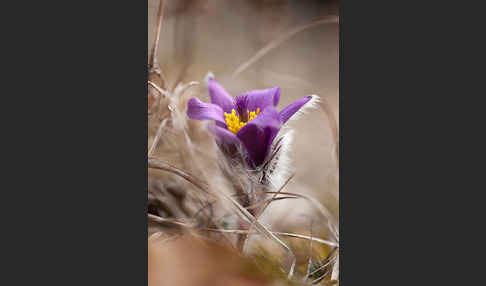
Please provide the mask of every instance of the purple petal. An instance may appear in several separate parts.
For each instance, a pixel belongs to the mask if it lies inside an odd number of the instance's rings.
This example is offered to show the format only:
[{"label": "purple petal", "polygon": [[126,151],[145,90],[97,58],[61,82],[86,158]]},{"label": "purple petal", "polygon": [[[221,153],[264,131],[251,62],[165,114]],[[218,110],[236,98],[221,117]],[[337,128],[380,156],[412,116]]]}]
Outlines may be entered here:
[{"label": "purple petal", "polygon": [[236,135],[225,128],[220,127],[215,125],[209,125],[208,127],[209,129],[213,134],[218,142],[222,143],[226,143],[234,145],[238,145],[240,143],[239,140]]},{"label": "purple petal", "polygon": [[187,114],[189,118],[197,120],[215,120],[218,124],[222,124],[226,127],[223,110],[217,105],[213,104],[205,103],[196,98],[191,98],[187,105]]},{"label": "purple petal", "polygon": [[235,97],[234,102],[236,111],[241,119],[246,122],[248,121],[248,109],[249,111],[248,102],[248,96],[244,95],[240,95]]},{"label": "purple petal", "polygon": [[274,108],[270,107],[265,109],[262,113],[253,120],[246,124],[237,134],[237,136],[243,144],[248,154],[250,163],[255,167],[261,165],[264,161],[270,149],[271,145],[281,126],[281,123],[279,119],[279,113]]},{"label": "purple petal", "polygon": [[251,111],[255,111],[258,107],[262,111],[269,106],[277,106],[279,101],[280,95],[280,87],[274,87],[268,89],[247,91],[244,95],[248,97],[248,109]]},{"label": "purple petal", "polygon": [[214,78],[209,78],[208,81],[208,86],[209,94],[211,99],[211,103],[220,106],[224,112],[231,113],[231,111],[234,107],[233,99],[230,94],[226,91],[224,87],[217,82]]},{"label": "purple petal", "polygon": [[294,102],[290,104],[280,111],[279,116],[280,114],[280,120],[284,123],[290,119],[298,110],[308,102],[311,100],[312,96],[308,96]]}]

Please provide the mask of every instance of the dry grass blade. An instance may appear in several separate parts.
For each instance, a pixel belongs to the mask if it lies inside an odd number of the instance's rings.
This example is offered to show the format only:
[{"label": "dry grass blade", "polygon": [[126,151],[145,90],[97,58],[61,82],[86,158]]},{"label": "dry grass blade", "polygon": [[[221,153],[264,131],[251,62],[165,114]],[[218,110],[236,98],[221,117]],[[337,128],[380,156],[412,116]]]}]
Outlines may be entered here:
[{"label": "dry grass blade", "polygon": [[[335,219],[327,209],[318,201],[314,198],[306,195],[294,193],[286,192],[281,192],[277,194],[283,194],[293,196],[305,199],[309,201],[323,216],[323,217],[327,219],[327,225],[329,230],[332,235],[334,240],[338,243],[339,243],[339,233],[336,226],[337,225],[337,221]],[[265,192],[268,194],[276,194],[278,193],[276,192]]]},{"label": "dry grass blade", "polygon": [[338,244],[334,242],[329,241],[314,237],[310,237],[305,235],[291,233],[279,232],[273,232],[274,234],[284,236],[296,238],[311,240],[319,243],[328,245],[334,247],[338,247]]},{"label": "dry grass blade", "polygon": [[148,161],[148,167],[150,168],[162,170],[170,172],[175,174],[183,178],[204,192],[209,195],[214,195],[209,192],[207,184],[205,182],[201,182],[200,180],[189,174],[183,170],[171,165],[168,163],[166,161],[154,158],[149,158]]},{"label": "dry grass blade", "polygon": [[[337,243],[336,243],[322,239],[299,234],[292,233],[280,232],[271,231],[271,233],[275,235],[296,238],[300,239],[311,240],[315,242],[327,245],[333,247],[338,247]],[[239,234],[260,235],[262,233],[256,232],[252,232],[248,230],[223,229],[205,228],[200,229],[203,230],[216,232],[219,232],[237,234]]]},{"label": "dry grass blade", "polygon": [[170,172],[183,178],[195,186],[202,191],[207,195],[214,197],[217,197],[209,191],[209,188],[206,183],[200,180],[194,176],[181,169],[174,166],[163,160],[158,159],[154,158],[148,158],[148,167],[154,169],[162,170],[165,171]]},{"label": "dry grass blade", "polygon": [[168,97],[169,95],[168,91],[165,90],[161,88],[151,81],[148,81],[148,84],[157,90],[160,94],[165,96]]},{"label": "dry grass blade", "polygon": [[332,112],[332,107],[327,100],[321,98],[321,104],[319,105],[322,109],[326,115],[328,120],[327,121],[331,130],[335,147],[335,153],[337,166],[339,169],[339,136],[338,131],[339,133],[339,127],[335,116],[333,110]]},{"label": "dry grass blade", "polygon": [[160,245],[176,239],[180,237],[180,235],[178,234],[173,234],[168,236],[165,234],[161,232],[156,232],[149,237],[148,241],[153,245]]},{"label": "dry grass blade", "polygon": [[164,13],[164,0],[160,0],[160,2],[158,12],[158,21],[156,25],[155,32],[155,39],[152,48],[149,61],[149,66],[150,68],[154,68],[158,66],[158,64],[156,56],[159,44],[160,38],[160,33],[162,26],[163,19]]},{"label": "dry grass blade", "polygon": [[311,282],[311,284],[316,284],[322,281],[328,274],[328,272],[324,273],[323,275],[316,279]]},{"label": "dry grass blade", "polygon": [[233,198],[222,193],[223,197],[231,202],[233,206],[235,206],[239,212],[240,215],[251,223],[252,223],[255,228],[259,231],[267,238],[272,240],[284,248],[288,252],[291,257],[292,261],[289,271],[288,278],[291,278],[293,275],[296,263],[296,257],[292,250],[282,241],[264,226],[256,220],[254,216],[252,215],[243,207],[235,200]]},{"label": "dry grass blade", "polygon": [[281,194],[293,196],[305,199],[309,201],[314,207],[320,211],[320,212],[328,221],[333,222],[335,221],[334,218],[328,210],[314,198],[311,197],[306,195],[296,193],[284,192],[265,192],[268,194]]},{"label": "dry grass blade", "polygon": [[[317,273],[325,268],[331,263],[334,261],[331,259],[333,256],[333,255],[338,248],[336,247],[337,248],[333,248],[333,249],[328,255],[324,261],[324,263],[319,267],[307,275],[305,280],[306,280],[313,275]],[[313,283],[315,283],[315,281],[318,281],[323,278],[323,276],[327,275],[327,273],[317,279],[312,282]]]},{"label": "dry grass blade", "polygon": [[[278,200],[276,197],[277,195],[276,193],[272,198],[266,201],[264,201],[264,203],[263,207],[259,210],[255,216],[256,221],[257,221],[271,202]],[[248,239],[248,235],[244,235],[243,237],[242,235],[242,249],[244,249]],[[294,175],[293,173],[279,189],[277,192],[279,192],[287,185],[290,180]],[[274,153],[274,155],[277,153],[281,146],[280,145]],[[286,197],[284,198],[280,198],[278,199],[294,198],[292,197]],[[250,225],[249,230],[251,230],[253,226],[253,225],[254,224]],[[251,206],[246,209],[252,209],[252,207]]]},{"label": "dry grass blade", "polygon": [[192,81],[186,84],[181,85],[177,91],[175,92],[178,92],[180,94],[184,94],[188,89],[192,87],[200,84],[200,82],[196,81]]},{"label": "dry grass blade", "polygon": [[[266,203],[261,209],[256,216],[257,219],[262,215],[271,202],[272,202],[278,199],[275,197],[277,197],[285,186],[286,186],[295,175],[295,173],[293,173],[284,183],[279,189],[273,196],[271,199],[266,201]],[[286,198],[294,198],[292,197],[283,197]],[[282,199],[284,198],[279,198]]]},{"label": "dry grass blade", "polygon": [[167,92],[163,91],[166,89],[166,82],[157,60],[157,52],[160,40],[161,29],[163,20],[164,5],[164,1],[161,0],[159,4],[158,19],[155,30],[155,34],[154,41],[152,45],[151,52],[149,56],[148,67],[148,73],[149,85],[153,88],[148,90],[148,110],[149,115],[153,115],[153,111],[152,108],[158,109],[159,107],[161,97],[157,94],[162,94],[167,96]]},{"label": "dry grass blade", "polygon": [[216,204],[216,201],[211,201],[213,202],[210,202],[206,204],[197,211],[192,217],[193,219],[197,218],[197,216],[207,208],[211,208],[210,209],[212,213],[212,207],[215,202]]},{"label": "dry grass blade", "polygon": [[[328,262],[320,266],[310,273],[308,273],[304,280],[305,281],[310,277],[315,274],[327,267],[329,265],[331,261],[328,261]],[[325,274],[318,278],[313,281],[312,280],[312,284],[316,283],[316,281],[320,281],[327,273],[325,273]]]},{"label": "dry grass blade", "polygon": [[256,62],[266,54],[273,49],[277,47],[284,42],[290,38],[294,35],[302,31],[307,29],[321,24],[338,23],[340,17],[334,16],[329,17],[313,21],[307,24],[302,25],[294,28],[284,33],[258,51],[255,55],[238,67],[232,75],[233,78],[236,77],[250,66]]},{"label": "dry grass blade", "polygon": [[278,146],[272,153],[269,157],[263,164],[261,168],[261,169],[265,169],[269,166],[268,165],[274,158],[279,152],[282,146],[281,147],[280,143],[282,140],[282,138],[280,138],[278,142],[277,140],[276,146]]},{"label": "dry grass blade", "polygon": [[262,205],[268,206],[271,202],[280,200],[289,199],[298,199],[298,197],[292,196],[284,196],[286,197],[281,197],[268,199],[262,202],[252,205],[246,208],[249,209],[257,209],[261,208]]},{"label": "dry grass blade", "polygon": [[339,252],[334,263],[334,265],[332,271],[331,277],[331,281],[334,280],[339,280]]},{"label": "dry grass blade", "polygon": [[148,237],[148,240],[151,241],[161,238],[163,235],[163,233],[159,231],[154,233]]},{"label": "dry grass blade", "polygon": [[309,258],[307,264],[306,276],[303,278],[302,282],[304,282],[308,279],[312,262],[312,236],[313,238],[312,228],[313,220],[311,223],[310,230],[311,238],[309,248],[309,255],[308,253]]},{"label": "dry grass blade", "polygon": [[158,223],[166,224],[166,223],[180,226],[188,228],[193,228],[197,225],[194,223],[190,224],[173,219],[169,218],[165,218],[154,215],[149,213],[148,215],[148,219],[151,221]]},{"label": "dry grass blade", "polygon": [[151,148],[150,148],[148,153],[148,157],[151,157],[160,139],[162,132],[162,131],[165,126],[167,122],[167,118],[165,119],[163,119],[159,126],[155,137],[153,142],[152,143]]},{"label": "dry grass blade", "polygon": [[[291,278],[293,275],[296,263],[296,257],[292,250],[282,241],[264,226],[256,220],[254,216],[252,215],[242,206],[234,199],[230,196],[222,192],[217,194],[219,194],[221,198],[227,200],[234,206],[237,211],[238,215],[253,224],[256,229],[263,234],[266,238],[270,239],[275,242],[282,247],[288,252],[291,257],[292,262],[289,271],[288,277]],[[205,193],[210,195],[214,195],[209,191],[209,187],[206,183],[201,181],[183,170],[171,165],[168,163],[162,160],[154,158],[149,158],[148,161],[149,168],[164,170],[175,174],[180,176],[191,183]]]}]

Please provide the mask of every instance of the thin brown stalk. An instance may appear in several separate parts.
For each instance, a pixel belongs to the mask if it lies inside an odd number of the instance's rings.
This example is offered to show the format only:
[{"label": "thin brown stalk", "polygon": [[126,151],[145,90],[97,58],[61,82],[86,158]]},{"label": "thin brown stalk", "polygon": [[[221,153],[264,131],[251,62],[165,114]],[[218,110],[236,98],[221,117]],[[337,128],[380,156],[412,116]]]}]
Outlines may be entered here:
[{"label": "thin brown stalk", "polygon": [[306,276],[304,281],[308,280],[307,279],[321,270],[322,270],[328,266],[331,262],[332,261],[329,261],[324,264],[320,266],[316,269],[310,273]]},{"label": "thin brown stalk", "polygon": [[296,257],[292,250],[282,241],[264,226],[256,220],[254,216],[251,214],[235,200],[231,196],[221,193],[222,197],[232,203],[233,206],[239,211],[238,214],[243,218],[254,224],[254,227],[262,233],[266,237],[272,240],[284,248],[288,252],[291,257],[292,261],[289,271],[288,278],[291,278],[293,275],[296,263]]},{"label": "thin brown stalk", "polygon": [[302,239],[312,240],[313,241],[328,245],[334,247],[339,247],[337,243],[322,239],[314,237],[311,237],[304,235],[292,233],[278,232],[273,232],[274,234],[284,236]]},{"label": "thin brown stalk", "polygon": [[164,234],[161,232],[159,231],[154,233],[148,237],[148,240],[151,241],[161,238]]},{"label": "thin brown stalk", "polygon": [[331,281],[334,280],[339,280],[339,253],[338,253],[336,258],[334,264],[332,271],[331,277]]},{"label": "thin brown stalk", "polygon": [[[314,198],[313,197],[301,194],[286,192],[280,192],[280,194],[283,194],[297,197],[305,199],[309,201],[323,216],[327,221],[327,225],[329,230],[332,235],[334,240],[339,243],[339,235],[338,231],[336,227],[336,221],[335,219],[327,209],[318,201]],[[264,193],[270,194],[274,194],[277,192],[266,192]]]},{"label": "thin brown stalk", "polygon": [[163,19],[164,13],[164,0],[160,0],[158,12],[158,19],[155,30],[155,34],[154,41],[151,52],[149,62],[149,67],[152,68],[157,68],[158,64],[156,55],[157,53],[158,48],[160,39],[160,34],[162,26]]},{"label": "thin brown stalk", "polygon": [[194,223],[187,223],[183,222],[173,219],[169,218],[165,218],[161,217],[148,213],[147,215],[149,220],[150,220],[157,223],[166,224],[166,223],[180,226],[188,228],[193,228],[197,225]]},{"label": "thin brown stalk", "polygon": [[260,59],[270,51],[277,47],[290,38],[296,34],[302,31],[307,29],[321,24],[338,23],[340,17],[334,16],[329,17],[312,21],[309,23],[296,27],[285,32],[281,35],[266,45],[261,49],[252,57],[248,60],[240,65],[234,72],[232,75],[233,78],[236,77],[249,67]]},{"label": "thin brown stalk", "polygon": [[338,169],[339,167],[339,136],[338,131],[339,133],[339,127],[335,116],[331,106],[329,102],[323,98],[321,98],[321,104],[319,105],[327,116],[329,127],[331,131],[333,138],[335,150],[335,156]]},{"label": "thin brown stalk", "polygon": [[[209,188],[206,183],[200,180],[194,176],[181,169],[174,166],[163,160],[158,159],[154,158],[148,158],[148,167],[154,169],[162,170],[170,172],[183,178],[192,184],[207,195],[214,197],[217,197],[209,191]],[[212,222],[215,223],[218,227],[218,223]],[[228,240],[230,238],[224,237]]]},{"label": "thin brown stalk", "polygon": [[[270,192],[268,191],[264,193],[271,194],[281,194],[293,196],[305,199],[309,201],[329,222],[335,222],[334,218],[328,210],[320,203],[315,198],[302,194],[287,192],[278,192],[280,193],[274,192]],[[329,228],[332,230],[330,226]]]},{"label": "thin brown stalk", "polygon": [[324,258],[324,263],[312,272],[310,273],[306,276],[306,280],[310,277],[315,274],[321,270],[325,268],[331,263],[334,261],[331,258],[332,256],[338,248],[336,246],[327,256],[325,260]]},{"label": "thin brown stalk", "polygon": [[148,152],[148,157],[150,157],[152,156],[159,141],[162,133],[162,131],[165,126],[167,122],[167,118],[166,118],[164,119],[163,119],[159,126],[155,137],[153,142],[152,143],[151,147]]},{"label": "thin brown stalk", "polygon": [[169,93],[161,88],[157,85],[151,81],[148,81],[148,84],[158,91],[159,93],[165,97],[169,96]]},{"label": "thin brown stalk", "polygon": [[193,176],[183,170],[171,165],[167,162],[166,161],[154,158],[149,158],[148,161],[148,167],[150,168],[162,170],[170,172],[175,174],[183,178],[201,190],[207,194],[212,196],[213,194],[210,193],[207,185],[205,182],[201,182],[200,180]]},{"label": "thin brown stalk", "polygon": [[334,248],[325,260],[324,259],[324,264],[314,271],[311,275],[316,273],[321,270],[327,268],[327,269],[324,274],[319,277],[311,282],[313,284],[319,283],[321,281],[327,276],[331,273],[331,280],[337,280],[337,276],[336,279],[333,278],[334,275],[332,275],[331,270],[328,266],[332,263],[334,263],[333,269],[335,268],[336,264],[337,263],[338,263],[339,254],[335,256],[332,256],[338,248]]},{"label": "thin brown stalk", "polygon": [[[311,240],[315,242],[327,245],[333,247],[338,247],[337,243],[322,239],[299,234],[292,233],[280,232],[271,231],[271,233],[275,235],[296,238],[300,239]],[[213,228],[201,228],[201,230],[211,231],[215,232],[219,232],[235,234],[261,235],[261,233],[257,232],[252,232],[248,230],[215,229]]]},{"label": "thin brown stalk", "polygon": [[286,199],[298,199],[298,197],[292,196],[284,196],[286,197],[281,197],[268,199],[262,202],[254,204],[255,205],[251,205],[246,209],[257,209],[262,207],[262,205],[269,205],[271,202]]},{"label": "thin brown stalk", "polygon": [[215,201],[211,201],[213,202],[210,202],[206,204],[197,211],[192,217],[194,219],[196,219],[199,214],[200,213],[205,210],[205,209],[209,207],[211,210],[212,213],[212,205],[217,202]]},{"label": "thin brown stalk", "polygon": [[312,245],[313,239],[312,241],[313,233],[312,231],[313,221],[311,221],[310,232],[311,236],[309,248],[309,258],[307,264],[306,276],[303,278],[302,282],[304,282],[308,279],[310,271],[310,269],[312,262]]},{"label": "thin brown stalk", "polygon": [[156,232],[149,237],[149,242],[154,245],[158,245],[169,242],[170,241],[180,237],[180,236],[181,235],[175,234],[168,236],[166,235],[161,232]]},{"label": "thin brown stalk", "polygon": [[[277,199],[276,197],[278,196],[283,189],[290,181],[295,175],[295,173],[294,173],[289,176],[289,177],[279,189],[273,196],[270,200],[266,201],[266,203],[265,204],[257,214],[256,217],[257,219],[261,217],[261,216],[269,205],[269,204]],[[291,197],[284,197],[287,198],[293,198]]]},{"label": "thin brown stalk", "polygon": [[[278,195],[274,195],[270,200],[265,201],[266,203],[267,204],[263,205],[262,209],[257,212],[255,216],[255,220],[258,221],[259,218],[263,213],[270,203],[276,200],[276,196]],[[246,234],[242,234],[238,239],[238,244],[242,251],[243,251],[248,240],[248,235]],[[292,174],[283,185],[279,188],[278,192],[280,192],[290,180],[292,178],[294,174]],[[279,146],[272,156],[273,157],[279,150],[281,146],[279,144]],[[250,206],[245,209],[247,209],[251,210],[255,208],[251,206]],[[247,229],[251,230],[253,226],[253,224]],[[293,198],[291,197],[286,197],[289,198]]]},{"label": "thin brown stalk", "polygon": [[325,273],[320,277],[312,281],[311,284],[316,284],[322,281],[326,276],[327,274],[328,276],[328,272]]},{"label": "thin brown stalk", "polygon": [[[258,220],[270,203],[278,199],[275,197],[279,194],[275,194],[272,198],[266,201],[265,205],[257,212],[255,216],[255,220],[258,221]],[[248,236],[247,234],[243,234],[238,238],[238,242],[242,250],[243,250],[248,240]],[[278,193],[284,188],[293,177],[296,174],[292,174],[286,181],[279,189],[277,192]],[[253,224],[247,229],[251,230],[253,226]],[[246,208],[248,209],[254,209],[250,207],[252,206],[248,207]],[[287,198],[294,198],[292,197],[284,197]],[[277,149],[277,151],[275,153],[279,151]],[[279,148],[281,147],[280,145]],[[284,198],[279,198],[282,199]]]}]

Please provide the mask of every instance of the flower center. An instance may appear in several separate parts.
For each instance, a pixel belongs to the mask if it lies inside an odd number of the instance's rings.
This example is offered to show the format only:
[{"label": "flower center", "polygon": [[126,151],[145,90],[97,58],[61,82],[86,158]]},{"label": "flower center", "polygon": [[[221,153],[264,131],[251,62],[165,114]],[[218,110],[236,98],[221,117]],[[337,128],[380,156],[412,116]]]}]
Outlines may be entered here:
[{"label": "flower center", "polygon": [[250,113],[249,109],[246,113],[248,118],[247,122],[237,114],[235,108],[234,110],[233,108],[231,113],[224,113],[225,117],[225,120],[229,130],[235,134],[250,121],[257,117],[257,116],[260,112],[260,108],[256,108],[258,109],[255,111],[251,111]]}]

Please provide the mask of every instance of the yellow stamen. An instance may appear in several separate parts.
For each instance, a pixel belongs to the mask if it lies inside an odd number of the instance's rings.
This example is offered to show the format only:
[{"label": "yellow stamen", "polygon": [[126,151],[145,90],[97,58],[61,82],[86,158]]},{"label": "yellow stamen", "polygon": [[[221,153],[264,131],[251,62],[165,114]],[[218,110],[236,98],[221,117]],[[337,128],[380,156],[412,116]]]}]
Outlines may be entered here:
[{"label": "yellow stamen", "polygon": [[241,122],[239,117],[236,113],[235,108],[234,110],[233,108],[231,113],[224,113],[225,117],[225,120],[229,130],[235,134],[244,126],[250,121],[257,117],[257,116],[260,112],[260,108],[256,108],[258,109],[255,111],[248,111],[249,118],[247,122],[242,121]]}]

